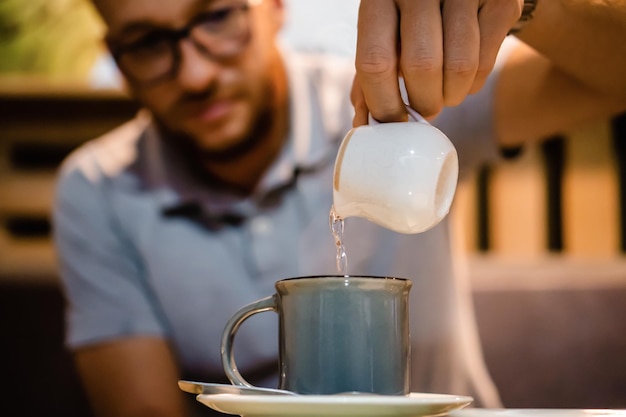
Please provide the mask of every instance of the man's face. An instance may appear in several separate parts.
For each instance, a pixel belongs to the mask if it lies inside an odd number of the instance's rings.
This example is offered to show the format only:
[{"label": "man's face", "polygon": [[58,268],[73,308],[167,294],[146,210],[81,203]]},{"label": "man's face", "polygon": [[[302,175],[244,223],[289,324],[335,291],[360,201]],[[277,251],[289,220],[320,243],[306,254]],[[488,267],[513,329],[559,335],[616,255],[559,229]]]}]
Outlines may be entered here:
[{"label": "man's face", "polygon": [[[171,133],[186,136],[203,152],[221,154],[237,147],[249,137],[262,112],[266,111],[274,91],[276,71],[279,61],[274,39],[281,25],[283,16],[281,0],[266,0],[246,8],[249,0],[95,0],[96,4],[109,28],[107,39],[115,55],[116,48],[122,46],[128,58],[128,50],[136,52],[136,45],[155,45],[154,39],[166,38],[177,30],[181,39],[177,42],[178,60],[172,72],[149,82],[132,76],[131,71],[118,61],[127,79],[131,92],[156,118]],[[203,30],[214,22],[218,29],[225,10],[239,13],[239,33],[222,43],[220,36],[210,33],[206,42]],[[152,55],[139,53],[136,63],[146,63]],[[188,35],[180,29],[185,27],[194,27]],[[148,71],[159,67],[150,63]],[[156,56],[160,48],[152,46]]]}]

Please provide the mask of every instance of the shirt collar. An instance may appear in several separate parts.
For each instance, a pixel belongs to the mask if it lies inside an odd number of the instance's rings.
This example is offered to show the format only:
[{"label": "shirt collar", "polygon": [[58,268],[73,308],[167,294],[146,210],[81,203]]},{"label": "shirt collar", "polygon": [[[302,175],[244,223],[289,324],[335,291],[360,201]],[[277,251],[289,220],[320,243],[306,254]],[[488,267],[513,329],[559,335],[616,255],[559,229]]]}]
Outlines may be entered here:
[{"label": "shirt collar", "polygon": [[314,170],[321,166],[325,166],[335,154],[336,146],[336,140],[324,127],[325,120],[322,115],[322,105],[319,94],[320,85],[316,84],[306,55],[300,55],[283,48],[282,52],[288,78],[289,94],[290,127],[286,143],[278,157],[268,170],[260,182],[256,192],[263,194],[291,182],[298,173]]}]

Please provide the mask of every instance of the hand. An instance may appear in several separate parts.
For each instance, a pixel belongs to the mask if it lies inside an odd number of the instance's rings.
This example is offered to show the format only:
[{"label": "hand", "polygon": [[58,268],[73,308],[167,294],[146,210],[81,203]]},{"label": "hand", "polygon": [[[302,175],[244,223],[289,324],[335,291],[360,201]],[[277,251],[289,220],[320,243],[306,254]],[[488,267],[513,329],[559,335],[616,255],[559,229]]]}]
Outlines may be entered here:
[{"label": "hand", "polygon": [[401,121],[406,120],[406,113],[398,85],[398,76],[404,77],[410,105],[425,117],[434,117],[445,106],[453,106],[462,102],[466,96],[479,90],[493,67],[499,47],[510,29],[520,17],[524,0],[361,0],[358,19],[358,32],[356,56],[356,74],[352,94],[352,100],[356,113],[354,121],[355,126],[367,123],[368,111],[380,122]]}]

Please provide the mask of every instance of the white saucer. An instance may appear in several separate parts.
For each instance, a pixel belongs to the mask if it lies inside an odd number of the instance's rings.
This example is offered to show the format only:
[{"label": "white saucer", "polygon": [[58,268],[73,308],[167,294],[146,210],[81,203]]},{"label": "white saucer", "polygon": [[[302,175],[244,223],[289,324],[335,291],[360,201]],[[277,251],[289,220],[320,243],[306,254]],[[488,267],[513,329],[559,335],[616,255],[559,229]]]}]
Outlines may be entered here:
[{"label": "white saucer", "polygon": [[472,408],[464,410],[458,410],[450,412],[450,417],[626,417],[626,409],[490,409]]},{"label": "white saucer", "polygon": [[226,394],[198,395],[197,400],[210,408],[223,413],[239,415],[247,417],[336,417],[343,416],[412,417],[441,415],[468,405],[473,401],[472,397],[441,394],[412,393],[407,396],[347,395],[310,395],[294,396],[240,395]]}]

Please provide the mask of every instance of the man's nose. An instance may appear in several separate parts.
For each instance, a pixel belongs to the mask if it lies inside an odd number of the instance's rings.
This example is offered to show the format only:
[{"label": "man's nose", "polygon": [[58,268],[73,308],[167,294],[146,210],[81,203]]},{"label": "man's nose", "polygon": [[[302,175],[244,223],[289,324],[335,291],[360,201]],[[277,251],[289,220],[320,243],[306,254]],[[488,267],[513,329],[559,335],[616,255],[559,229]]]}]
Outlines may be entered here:
[{"label": "man's nose", "polygon": [[219,69],[219,64],[209,57],[201,50],[202,46],[196,45],[192,39],[183,39],[180,43],[180,63],[177,75],[178,83],[185,89],[191,92],[201,92],[206,90],[216,79]]}]

